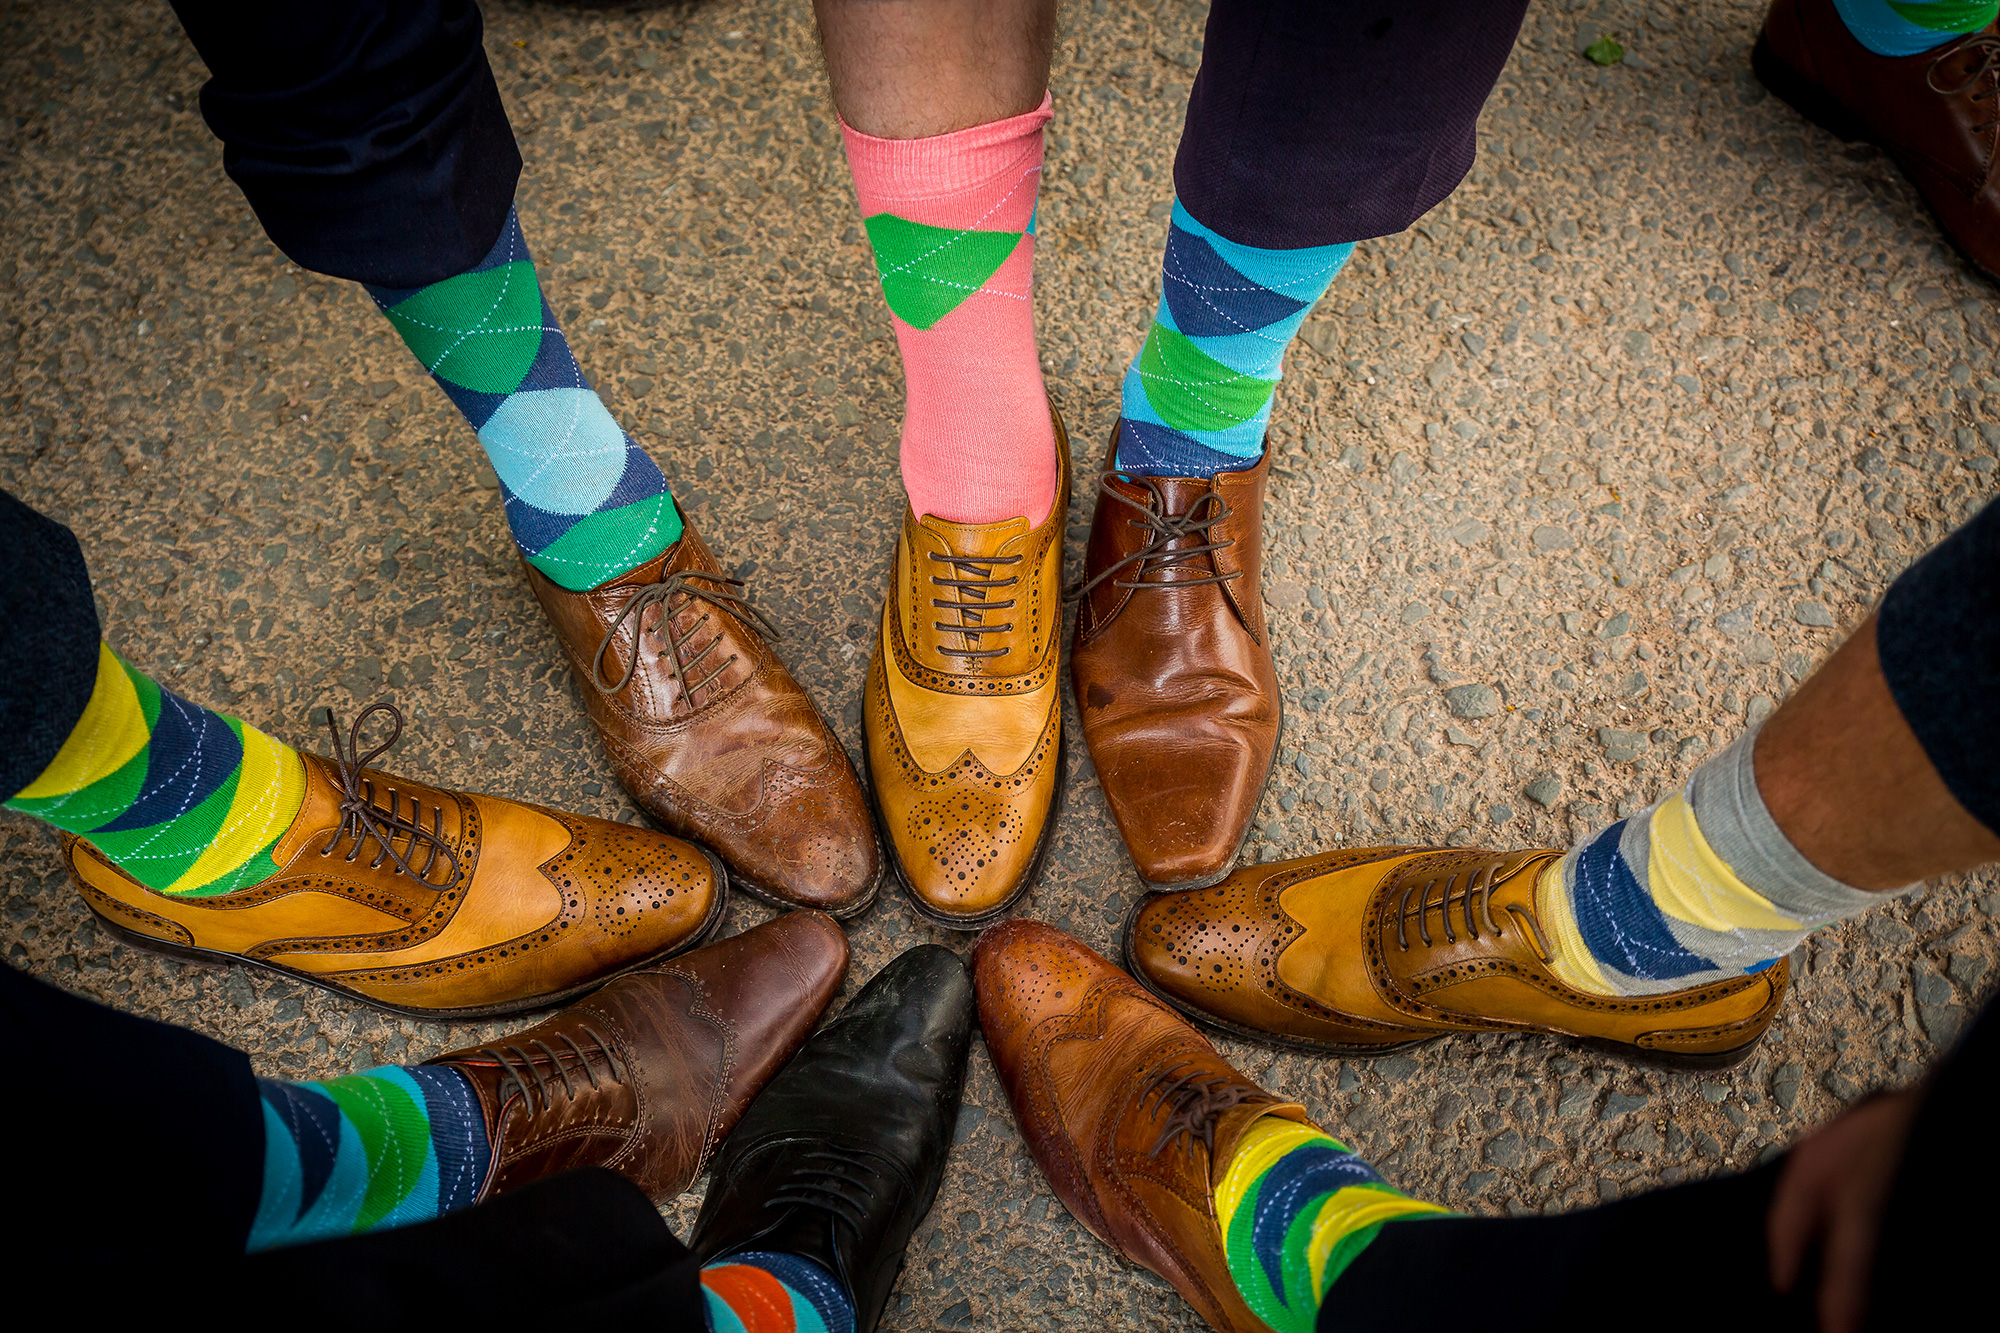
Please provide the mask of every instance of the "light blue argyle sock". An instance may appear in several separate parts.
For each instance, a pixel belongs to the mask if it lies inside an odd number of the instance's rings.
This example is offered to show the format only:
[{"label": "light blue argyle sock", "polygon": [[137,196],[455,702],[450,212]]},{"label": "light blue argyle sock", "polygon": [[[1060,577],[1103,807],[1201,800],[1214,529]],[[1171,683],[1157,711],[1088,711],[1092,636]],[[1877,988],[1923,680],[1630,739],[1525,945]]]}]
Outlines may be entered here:
[{"label": "light blue argyle sock", "polygon": [[1260,456],[1285,353],[1309,312],[1354,251],[1351,243],[1300,249],[1262,249],[1229,241],[1195,220],[1176,200],[1163,260],[1160,302],[1144,345],[1127,371],[1123,384],[1116,466],[1132,474],[1203,477],[1250,466]]},{"label": "light blue argyle sock", "polygon": [[1833,0],[1834,7],[1850,33],[1868,50],[1887,57],[1904,57],[1930,51],[1960,36],[1977,32],[1992,23],[2000,9],[2000,0]]}]

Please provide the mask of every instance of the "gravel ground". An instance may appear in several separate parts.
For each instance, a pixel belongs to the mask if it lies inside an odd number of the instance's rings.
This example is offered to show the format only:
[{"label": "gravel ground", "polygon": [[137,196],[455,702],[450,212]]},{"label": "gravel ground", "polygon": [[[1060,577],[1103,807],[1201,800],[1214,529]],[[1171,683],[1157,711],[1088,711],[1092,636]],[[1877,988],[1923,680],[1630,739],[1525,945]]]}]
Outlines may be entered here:
[{"label": "gravel ground", "polygon": [[[1907,563],[1992,494],[2000,435],[1993,292],[1958,262],[1884,156],[1815,131],[1755,84],[1747,57],[1762,12],[1742,2],[1663,8],[1538,2],[1487,110],[1480,163],[1455,197],[1407,234],[1365,244],[1308,325],[1278,402],[1267,583],[1288,717],[1279,768],[1251,844],[1262,859],[1379,840],[1559,846],[1665,792],[1806,674]],[[264,240],[195,110],[202,70],[163,4],[15,2],[0,17],[0,483],[75,528],[92,563],[108,637],[166,685],[303,746],[325,748],[310,710],[396,699],[414,722],[390,766],[410,775],[632,820],[524,582],[476,442],[355,287],[295,269]],[[901,376],[824,97],[806,6],[763,0],[592,12],[504,0],[488,5],[488,45],[528,163],[519,205],[551,299],[617,416],[650,444],[698,524],[787,626],[790,663],[858,752],[861,682],[901,499],[894,468]],[[1663,1073],[1541,1039],[1459,1038],[1374,1062],[1334,1062],[1222,1042],[1249,1074],[1302,1100],[1406,1188],[1474,1212],[1542,1213],[1757,1163],[1880,1083],[1910,1080],[1990,990],[2000,878],[1946,880],[1803,947],[1792,999],[1756,1056],[1728,1074]],[[1114,420],[1116,384],[1153,308],[1174,141],[1199,49],[1201,5],[1094,2],[1067,13],[1040,230],[1041,325],[1050,384],[1086,454]],[[1196,1328],[1165,1284],[1111,1256],[1057,1206],[1022,1148],[985,1054],[975,1052],[957,1153],[885,1328]],[[10,962],[73,990],[245,1046],[260,1072],[299,1079],[414,1058],[503,1029],[402,1022],[246,969],[200,969],[119,947],[91,927],[40,825],[0,815],[1,946]],[[1042,884],[1022,908],[1108,951],[1138,886],[1077,743],[1068,797]],[[894,894],[853,930],[857,981],[934,932]],[[1578,53],[1602,31],[1625,41],[1626,62],[1602,71]],[[1070,517],[1073,562],[1089,515],[1087,485]],[[732,927],[766,915],[739,899]]]}]

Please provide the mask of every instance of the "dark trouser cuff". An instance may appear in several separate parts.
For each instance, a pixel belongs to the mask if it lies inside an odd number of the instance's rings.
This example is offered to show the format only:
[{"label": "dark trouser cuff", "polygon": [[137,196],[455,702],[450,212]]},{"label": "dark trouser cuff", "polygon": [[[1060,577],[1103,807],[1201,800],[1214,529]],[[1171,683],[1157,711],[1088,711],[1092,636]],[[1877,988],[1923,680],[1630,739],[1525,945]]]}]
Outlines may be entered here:
[{"label": "dark trouser cuff", "polygon": [[1894,701],[1946,785],[1959,802],[1988,829],[2000,834],[2000,686],[2000,502],[1996,500],[1906,570],[1889,589],[1878,611],[1877,642],[1880,662]]},{"label": "dark trouser cuff", "polygon": [[6,551],[13,566],[0,588],[0,732],[0,801],[13,796],[45,771],[79,721],[94,690],[99,657],[100,630],[87,568],[78,542],[67,528],[0,490],[0,550]]}]

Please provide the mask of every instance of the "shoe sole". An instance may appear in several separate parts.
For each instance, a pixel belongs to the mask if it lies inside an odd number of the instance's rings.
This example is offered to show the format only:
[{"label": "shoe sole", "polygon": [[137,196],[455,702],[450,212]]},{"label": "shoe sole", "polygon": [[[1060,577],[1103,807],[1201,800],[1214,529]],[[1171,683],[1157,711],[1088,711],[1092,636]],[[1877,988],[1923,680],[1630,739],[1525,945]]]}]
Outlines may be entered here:
[{"label": "shoe sole", "polygon": [[1765,88],[1811,122],[1845,142],[1869,142],[1884,151],[1913,188],[1936,224],[1937,230],[1969,267],[1989,282],[2000,285],[2000,276],[1970,255],[1946,227],[1921,188],[1898,159],[1893,149],[1874,135],[1865,121],[1777,55],[1761,31],[1752,51],[1751,65],[1754,75]]},{"label": "shoe sole", "polygon": [[[1274,740],[1271,757],[1262,781],[1256,803],[1247,817],[1235,848],[1221,869],[1198,878],[1181,881],[1158,881],[1149,879],[1140,871],[1138,876],[1142,884],[1151,892],[1185,891],[1211,887],[1225,880],[1239,868],[1244,849],[1252,832],[1277,764],[1279,744]],[[1283,739],[1284,707],[1281,691],[1277,697],[1278,711],[1277,740]],[[1132,856],[1130,845],[1125,844],[1129,857],[1138,871],[1137,858]]]},{"label": "shoe sole", "polygon": [[1747,1058],[1763,1038],[1763,1032],[1746,1044],[1720,1052],[1702,1054],[1658,1051],[1604,1038],[1576,1037],[1561,1033],[1516,1029],[1477,1029],[1466,1032],[1442,1032],[1395,1043],[1355,1046],[1271,1033],[1218,1018],[1162,990],[1136,965],[1133,956],[1134,933],[1139,912],[1159,894],[1150,894],[1128,912],[1120,937],[1125,970],[1153,997],[1197,1025],[1261,1045],[1312,1055],[1367,1059],[1402,1052],[1450,1037],[1480,1031],[1510,1032],[1538,1036],[1585,1047],[1662,1068],[1685,1070],[1710,1070],[1732,1067]]},{"label": "shoe sole", "polygon": [[248,966],[300,981],[388,1014],[428,1021],[463,1021],[503,1017],[552,1008],[585,995],[622,976],[642,970],[703,946],[716,931],[726,913],[730,881],[726,866],[714,852],[701,844],[694,844],[709,861],[718,889],[709,913],[690,936],[666,950],[579,985],[528,998],[491,1005],[444,1009],[395,1005],[324,977],[275,963],[224,952],[170,943],[140,934],[105,917],[85,902],[100,927],[125,944],[191,963],[210,966]]},{"label": "shoe sole", "polygon": [[954,931],[978,932],[1006,917],[1039,879],[1051,837],[1063,807],[1067,779],[1066,766],[1067,744],[1066,730],[1059,730],[1056,758],[1057,775],[1044,825],[1029,863],[1017,884],[997,906],[975,915],[959,915],[942,912],[923,901],[905,869],[891,834],[879,800],[870,757],[864,749],[863,771],[867,779],[867,796],[887,862],[912,907],[928,922]]}]

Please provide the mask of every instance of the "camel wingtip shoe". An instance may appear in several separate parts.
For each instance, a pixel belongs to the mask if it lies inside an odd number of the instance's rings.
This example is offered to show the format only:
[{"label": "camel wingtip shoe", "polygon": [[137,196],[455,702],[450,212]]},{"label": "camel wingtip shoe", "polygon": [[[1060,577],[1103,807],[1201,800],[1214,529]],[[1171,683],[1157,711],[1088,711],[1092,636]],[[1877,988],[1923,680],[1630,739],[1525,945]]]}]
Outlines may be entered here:
[{"label": "camel wingtip shoe", "polygon": [[960,524],[905,510],[864,699],[867,765],[888,859],[919,913],[952,929],[975,930],[1004,915],[1031,886],[1047,849],[1064,767],[1060,680],[1062,542],[1068,498],[1069,453],[1061,424],[1052,407],[1059,458],[1058,494],[1044,523],[1032,528],[1025,517],[991,524]]},{"label": "camel wingtip shoe", "polygon": [[2000,282],[2000,54],[2000,23],[1990,22],[1979,32],[1946,38],[1931,50],[1898,58],[1876,54],[1851,35],[1833,0],[1773,0],[1753,51],[1752,68],[1761,82],[1808,119],[1845,140],[1867,139],[1883,148],[1918,191],[1948,239],[1989,281]]},{"label": "camel wingtip shoe", "polygon": [[1229,1066],[1201,1034],[1095,952],[1052,926],[1012,921],[982,936],[974,961],[982,1031],[1028,1149],[1059,1199],[1087,1230],[1128,1259],[1166,1279],[1212,1327],[1225,1333],[1267,1333],[1230,1278],[1215,1212],[1214,1189],[1223,1166],[1252,1124],[1269,1115],[1308,1123],[1303,1108],[1259,1088]]},{"label": "camel wingtip shoe", "polygon": [[1748,1055],[1776,1015],[1788,983],[1788,964],[1684,990],[1627,998],[1576,991],[1557,976],[1535,897],[1540,873],[1563,855],[1558,851],[1386,847],[1348,849],[1241,869],[1215,887],[1151,895],[1133,908],[1124,931],[1127,962],[1147,989],[1184,1014],[1230,1034],[1324,1055],[1379,1055],[1459,1032],[1518,1031],[1565,1037],[1651,1063],[1695,1068],[1731,1065]]},{"label": "camel wingtip shoe", "polygon": [[779,629],[746,598],[743,582],[726,574],[690,523],[680,539],[659,556],[595,590],[569,592],[528,564],[527,577],[556,631],[619,781],[652,819],[676,834],[716,848],[742,889],[777,906],[814,908],[848,920],[873,906],[884,869],[869,808],[849,755],[771,645]]},{"label": "camel wingtip shoe", "polygon": [[481,1198],[575,1167],[602,1166],[621,1172],[660,1203],[687,1189],[763,1087],[797,1052],[845,978],[849,949],[839,926],[821,913],[791,913],[668,962],[631,972],[531,1028],[425,1062],[455,1069],[471,1083],[485,1113],[493,1157]]},{"label": "camel wingtip shoe", "polygon": [[278,873],[256,883],[219,894],[169,894],[151,888],[119,869],[86,841],[65,834],[62,854],[88,908],[113,934],[130,943],[195,961],[249,962],[395,1013],[424,1018],[488,1018],[559,1004],[625,971],[700,945],[722,923],[728,876],[707,848],[653,830],[403,779],[367,767],[396,737],[361,755],[354,743],[372,708],[356,719],[338,759],[301,753],[305,795],[292,824],[271,848]]},{"label": "camel wingtip shoe", "polygon": [[706,1266],[747,1250],[774,1251],[804,1257],[835,1277],[851,1300],[857,1333],[872,1333],[885,1307],[913,1232],[937,1197],[956,1122],[975,1015],[971,981],[963,961],[944,947],[928,943],[908,950],[886,965],[762,1092],[719,1152],[689,1247]]},{"label": "camel wingtip shoe", "polygon": [[1268,452],[1249,467],[1202,478],[1136,476],[1115,471],[1115,431],[1093,516],[1071,662],[1079,719],[1107,803],[1141,878],[1152,888],[1198,887],[1217,882],[1236,866],[1275,760],[1283,712],[1261,592],[1262,513],[1269,468]]}]

